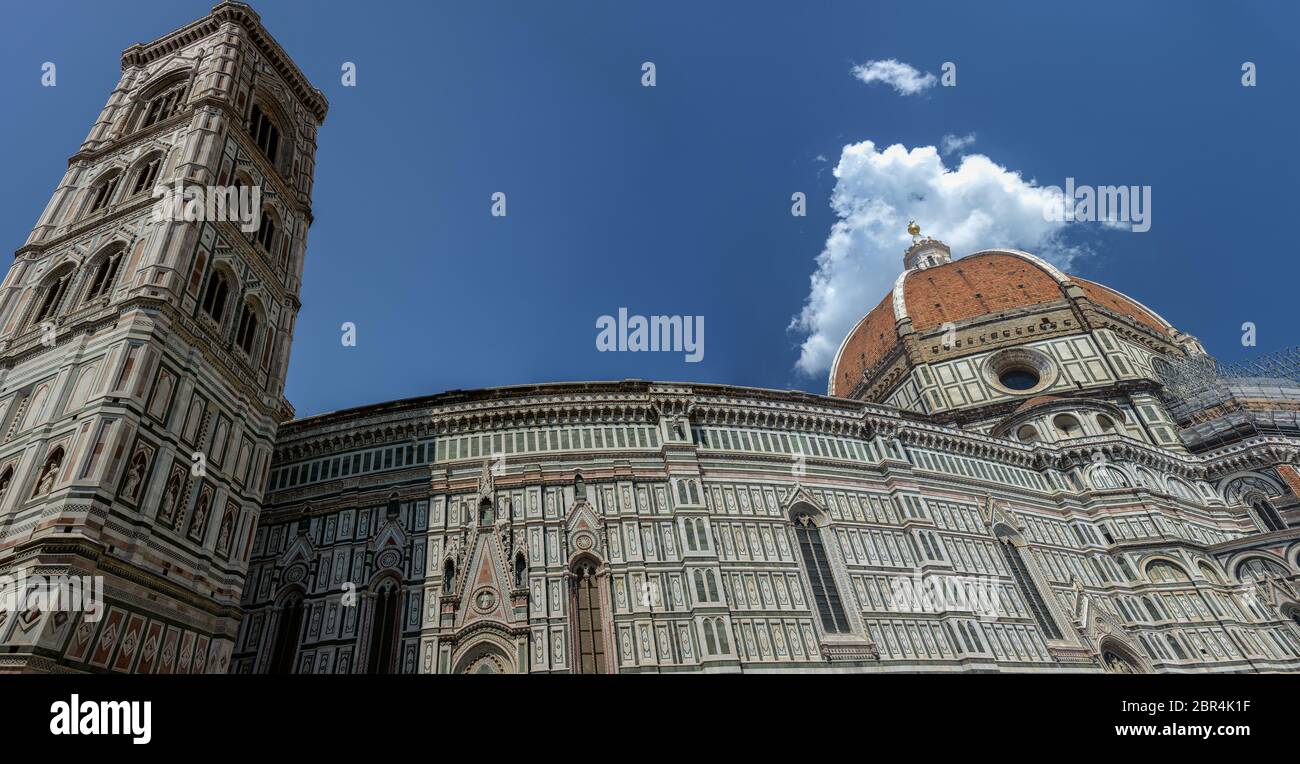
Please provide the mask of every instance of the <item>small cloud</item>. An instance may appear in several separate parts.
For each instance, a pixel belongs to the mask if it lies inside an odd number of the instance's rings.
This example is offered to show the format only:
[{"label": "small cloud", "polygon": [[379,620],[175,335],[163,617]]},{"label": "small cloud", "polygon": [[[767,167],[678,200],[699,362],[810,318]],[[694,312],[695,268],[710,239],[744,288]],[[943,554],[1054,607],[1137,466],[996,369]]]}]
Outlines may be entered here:
[{"label": "small cloud", "polygon": [[947,134],[942,137],[941,142],[941,150],[943,155],[949,155],[958,152],[975,143],[977,137],[973,132],[964,136],[957,136],[953,134]]},{"label": "small cloud", "polygon": [[815,157],[815,161],[824,163],[828,161],[827,157],[823,154],[819,154]]},{"label": "small cloud", "polygon": [[881,82],[891,86],[899,95],[914,95],[934,86],[938,81],[935,75],[920,71],[908,64],[892,59],[870,61],[854,67],[851,71],[854,77],[867,84]]}]

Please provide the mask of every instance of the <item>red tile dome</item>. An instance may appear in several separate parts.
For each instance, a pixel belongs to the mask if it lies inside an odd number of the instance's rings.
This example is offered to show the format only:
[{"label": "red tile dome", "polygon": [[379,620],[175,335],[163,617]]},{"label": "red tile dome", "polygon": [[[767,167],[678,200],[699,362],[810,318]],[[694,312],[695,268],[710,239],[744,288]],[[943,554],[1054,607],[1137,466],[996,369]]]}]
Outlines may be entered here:
[{"label": "red tile dome", "polygon": [[990,316],[1018,309],[1068,301],[1066,286],[1076,284],[1088,300],[1168,339],[1172,330],[1158,315],[1128,297],[1099,284],[1067,275],[1039,258],[1024,252],[996,250],[976,253],[960,259],[927,268],[905,271],[895,286],[846,336],[832,365],[828,388],[829,395],[849,396],[866,371],[873,369],[898,343],[897,324],[904,317],[910,319],[913,331],[932,331],[947,322],[958,323],[983,316]]}]

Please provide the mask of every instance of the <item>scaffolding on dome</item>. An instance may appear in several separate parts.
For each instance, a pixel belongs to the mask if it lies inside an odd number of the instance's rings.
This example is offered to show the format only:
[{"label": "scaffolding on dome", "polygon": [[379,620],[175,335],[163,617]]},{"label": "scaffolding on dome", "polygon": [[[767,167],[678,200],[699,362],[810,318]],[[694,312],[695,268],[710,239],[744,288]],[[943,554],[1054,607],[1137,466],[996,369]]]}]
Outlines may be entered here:
[{"label": "scaffolding on dome", "polygon": [[1208,355],[1188,357],[1175,361],[1161,357],[1157,366],[1158,374],[1170,393],[1181,399],[1215,386],[1222,381],[1237,379],[1270,379],[1300,384],[1300,345],[1232,363],[1223,363]]},{"label": "scaffolding on dome", "polygon": [[[1296,411],[1300,409],[1300,345],[1230,363],[1223,363],[1207,355],[1177,359],[1159,358],[1154,365],[1164,387],[1162,394],[1171,412],[1184,428],[1202,429],[1203,447],[1249,434],[1294,434],[1297,423]],[[1213,434],[1198,426],[1215,422],[1220,425]]]}]

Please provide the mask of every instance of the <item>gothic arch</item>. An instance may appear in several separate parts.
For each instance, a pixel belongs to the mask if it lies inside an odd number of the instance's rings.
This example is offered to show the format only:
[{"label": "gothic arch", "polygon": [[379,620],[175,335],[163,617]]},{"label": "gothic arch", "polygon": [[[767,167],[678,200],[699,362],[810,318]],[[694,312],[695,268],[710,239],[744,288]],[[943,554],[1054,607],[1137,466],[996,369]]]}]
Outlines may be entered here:
[{"label": "gothic arch", "polygon": [[838,554],[838,546],[830,529],[831,518],[824,508],[808,500],[803,494],[802,487],[798,487],[796,494],[786,510],[806,582],[812,595],[810,604],[817,616],[816,621],[824,635],[846,635],[863,632],[853,602],[853,590],[845,573],[844,565]]},{"label": "gothic arch", "polygon": [[133,198],[142,195],[153,196],[153,192],[167,159],[168,151],[165,147],[157,146],[148,149],[126,167],[124,174],[128,184],[123,199]]},{"label": "gothic arch", "polygon": [[199,311],[213,321],[224,331],[234,311],[230,309],[241,289],[240,281],[233,267],[227,261],[214,259],[210,267],[201,295]]},{"label": "gothic arch", "polygon": [[45,321],[54,321],[63,312],[62,307],[68,303],[68,294],[76,275],[78,262],[71,258],[67,258],[41,275],[33,292],[33,297],[28,307],[28,316],[24,321],[31,326],[38,326]]},{"label": "gothic arch", "polygon": [[127,242],[119,239],[99,248],[95,253],[84,261],[78,286],[80,294],[73,304],[82,303],[100,297],[110,296],[122,273],[121,268],[122,262],[126,257]]},{"label": "gothic arch", "polygon": [[1053,591],[1038,569],[1036,561],[1026,552],[1027,544],[1020,532],[1002,520],[994,521],[991,529],[1005,563],[1038,626],[1045,640],[1065,640],[1064,618],[1060,617]]},{"label": "gothic arch", "polygon": [[583,551],[571,557],[567,572],[569,607],[569,664],[571,673],[602,674],[615,672],[613,642],[614,637],[608,565],[594,553]]},{"label": "gothic arch", "polygon": [[1098,643],[1098,656],[1104,670],[1108,673],[1131,674],[1151,673],[1150,666],[1140,653],[1125,642],[1112,635],[1108,635],[1101,638]]},{"label": "gothic arch", "polygon": [[293,585],[282,591],[277,598],[272,610],[274,625],[273,636],[268,645],[266,673],[275,674],[296,673],[298,648],[300,643],[305,610],[305,591],[301,586]]},{"label": "gothic arch", "polygon": [[401,633],[406,601],[405,592],[398,575],[389,570],[374,577],[366,592],[369,614],[365,643],[366,674],[400,674]]},{"label": "gothic arch", "polygon": [[452,673],[458,674],[479,673],[492,673],[513,674],[519,671],[513,656],[517,650],[515,643],[508,635],[495,626],[485,624],[463,645],[457,648],[451,659]]}]

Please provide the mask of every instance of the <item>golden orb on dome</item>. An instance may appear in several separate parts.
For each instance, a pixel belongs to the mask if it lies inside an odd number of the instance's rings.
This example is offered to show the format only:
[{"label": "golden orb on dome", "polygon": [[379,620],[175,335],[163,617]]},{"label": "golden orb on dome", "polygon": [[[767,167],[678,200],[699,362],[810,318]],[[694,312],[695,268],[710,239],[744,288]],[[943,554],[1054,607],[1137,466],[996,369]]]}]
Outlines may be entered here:
[{"label": "golden orb on dome", "polygon": [[914,221],[909,221],[907,230],[910,235],[914,237],[919,236],[921,230],[919,225]]}]

